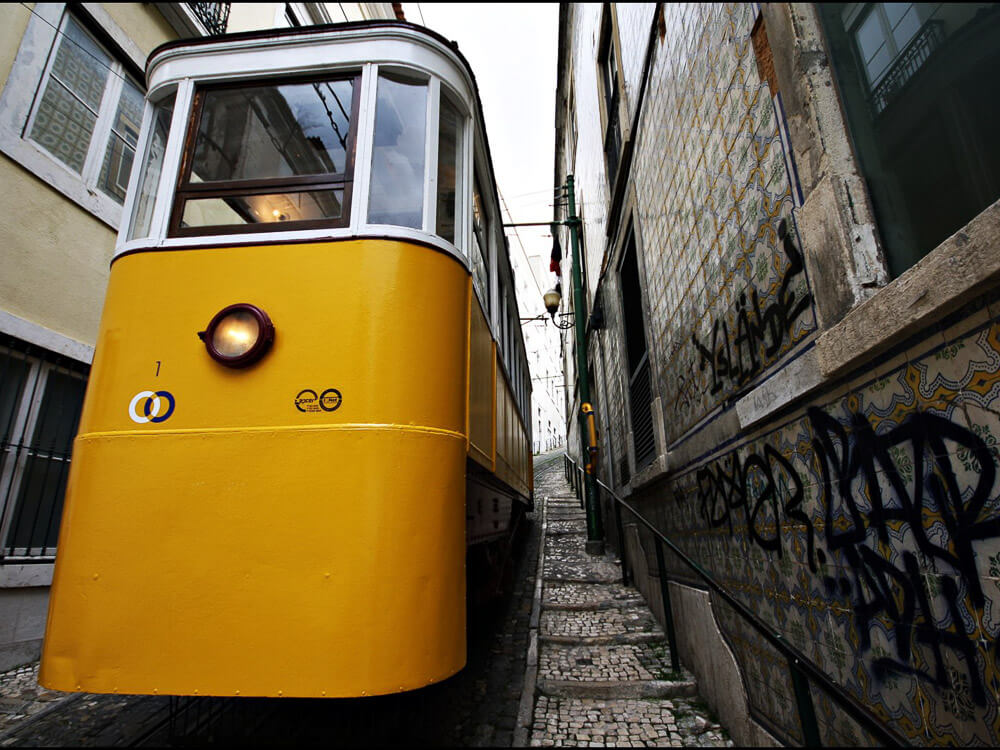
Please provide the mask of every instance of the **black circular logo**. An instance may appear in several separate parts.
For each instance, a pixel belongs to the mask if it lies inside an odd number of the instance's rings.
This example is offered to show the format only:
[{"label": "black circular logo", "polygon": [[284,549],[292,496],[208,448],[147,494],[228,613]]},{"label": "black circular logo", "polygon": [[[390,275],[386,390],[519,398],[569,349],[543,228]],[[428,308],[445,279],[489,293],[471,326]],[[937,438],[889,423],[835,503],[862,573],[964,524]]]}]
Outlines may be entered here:
[{"label": "black circular logo", "polygon": [[302,412],[311,412],[319,410],[318,401],[318,397],[315,391],[310,389],[304,389],[298,393],[295,399],[295,405],[298,410]]},{"label": "black circular logo", "polygon": [[338,409],[342,402],[342,396],[339,390],[331,388],[324,391],[319,398],[319,405],[324,411],[331,412]]}]

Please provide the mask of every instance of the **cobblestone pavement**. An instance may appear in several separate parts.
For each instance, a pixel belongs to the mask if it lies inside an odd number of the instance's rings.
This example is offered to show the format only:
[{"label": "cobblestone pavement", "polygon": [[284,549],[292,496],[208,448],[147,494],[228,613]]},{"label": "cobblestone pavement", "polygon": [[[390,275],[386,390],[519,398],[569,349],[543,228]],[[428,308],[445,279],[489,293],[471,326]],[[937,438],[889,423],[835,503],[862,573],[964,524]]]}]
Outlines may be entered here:
[{"label": "cobblestone pavement", "polygon": [[[544,504],[542,582],[538,604],[536,674],[530,733],[530,746],[603,746],[616,747],[675,746],[725,747],[733,744],[697,696],[695,681],[688,672],[671,664],[664,633],[637,590],[622,585],[618,563],[611,555],[592,556],[585,553],[586,530],[584,513],[564,478],[561,463],[547,465],[547,471],[536,471],[536,503]],[[529,676],[533,666],[529,655]]]},{"label": "cobblestone pavement", "polygon": [[[536,581],[541,512],[537,511],[528,515],[513,556],[515,561],[513,593],[493,607],[472,613],[468,630],[469,650],[467,667],[449,680],[413,693],[353,700],[180,699],[187,710],[176,714],[172,728],[168,721],[171,699],[160,696],[66,694],[47,690],[37,685],[37,664],[0,675],[0,747],[51,746],[99,747],[144,745],[181,746],[216,744],[265,745],[318,744],[340,746],[512,746],[526,669],[529,626]],[[561,467],[561,453],[535,456],[536,476]]]}]

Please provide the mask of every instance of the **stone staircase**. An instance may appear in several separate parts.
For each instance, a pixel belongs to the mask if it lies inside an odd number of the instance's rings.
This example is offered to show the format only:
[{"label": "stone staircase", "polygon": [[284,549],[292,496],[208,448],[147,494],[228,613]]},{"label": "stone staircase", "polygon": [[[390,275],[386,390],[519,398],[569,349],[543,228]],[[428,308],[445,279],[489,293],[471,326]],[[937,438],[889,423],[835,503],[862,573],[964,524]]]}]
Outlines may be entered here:
[{"label": "stone staircase", "polygon": [[585,552],[586,531],[585,514],[562,475],[562,462],[555,462],[536,485],[536,497],[544,502],[540,595],[537,602],[537,651],[529,654],[529,669],[536,664],[533,713],[530,728],[530,746],[733,746],[724,730],[710,718],[707,708],[698,700],[695,679],[685,669],[671,664],[666,636],[637,590],[622,585],[620,567],[612,556],[595,557]]}]

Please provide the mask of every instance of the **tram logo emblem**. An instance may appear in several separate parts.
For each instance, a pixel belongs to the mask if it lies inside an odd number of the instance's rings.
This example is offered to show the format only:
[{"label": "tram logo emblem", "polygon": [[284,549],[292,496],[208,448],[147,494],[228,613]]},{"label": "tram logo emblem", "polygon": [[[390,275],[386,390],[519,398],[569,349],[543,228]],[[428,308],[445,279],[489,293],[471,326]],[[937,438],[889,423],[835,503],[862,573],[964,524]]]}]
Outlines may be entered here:
[{"label": "tram logo emblem", "polygon": [[173,414],[175,407],[175,398],[169,391],[140,391],[132,399],[129,405],[128,412],[132,421],[139,424],[164,422]]},{"label": "tram logo emblem", "polygon": [[330,388],[318,395],[316,391],[311,389],[304,389],[297,394],[294,402],[297,409],[302,412],[318,412],[322,411],[331,412],[336,411],[342,403],[342,395],[338,389]]}]

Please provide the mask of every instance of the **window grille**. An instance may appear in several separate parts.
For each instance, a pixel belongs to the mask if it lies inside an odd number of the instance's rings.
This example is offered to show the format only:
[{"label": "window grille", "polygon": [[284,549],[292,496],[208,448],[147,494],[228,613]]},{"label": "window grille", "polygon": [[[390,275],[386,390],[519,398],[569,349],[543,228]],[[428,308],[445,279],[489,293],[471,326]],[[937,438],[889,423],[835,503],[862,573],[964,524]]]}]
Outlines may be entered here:
[{"label": "window grille", "polygon": [[50,562],[55,554],[74,438],[77,431],[89,367],[10,337],[0,338],[0,540],[2,547],[0,562]]}]

